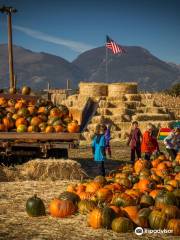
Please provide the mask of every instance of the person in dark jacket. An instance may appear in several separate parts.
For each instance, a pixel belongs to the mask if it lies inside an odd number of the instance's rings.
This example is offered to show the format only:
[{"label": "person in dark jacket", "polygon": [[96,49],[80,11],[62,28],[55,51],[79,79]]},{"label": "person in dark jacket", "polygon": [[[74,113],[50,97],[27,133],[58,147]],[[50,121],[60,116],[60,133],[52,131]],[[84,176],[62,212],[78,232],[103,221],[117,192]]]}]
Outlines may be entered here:
[{"label": "person in dark jacket", "polygon": [[131,163],[134,163],[135,159],[135,154],[136,154],[138,159],[141,158],[141,144],[142,134],[138,126],[138,122],[136,121],[135,120],[132,124],[132,128],[130,133],[129,136],[127,144],[129,146],[130,144],[131,152]]},{"label": "person in dark jacket", "polygon": [[111,159],[111,151],[110,142],[111,138],[110,125],[108,124],[106,125],[104,125],[105,136],[106,144],[106,152]]},{"label": "person in dark jacket", "polygon": [[98,175],[100,175],[105,176],[105,171],[104,162],[106,159],[106,154],[105,150],[106,146],[106,142],[105,135],[104,126],[98,126],[96,130],[95,136],[94,137],[92,141],[92,148],[94,160],[96,162],[98,169]]}]

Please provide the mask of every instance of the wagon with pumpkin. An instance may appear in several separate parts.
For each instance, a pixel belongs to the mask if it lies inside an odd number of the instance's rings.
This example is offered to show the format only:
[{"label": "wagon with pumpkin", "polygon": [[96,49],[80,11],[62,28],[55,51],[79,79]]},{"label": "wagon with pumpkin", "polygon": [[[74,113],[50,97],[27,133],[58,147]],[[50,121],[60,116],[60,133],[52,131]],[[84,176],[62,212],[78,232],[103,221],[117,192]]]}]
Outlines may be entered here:
[{"label": "wagon with pumpkin", "polygon": [[[19,94],[6,94],[0,93],[0,151],[1,161],[3,158],[7,159],[15,156],[28,157],[53,157],[57,158],[62,157],[64,158],[68,157],[68,149],[78,147],[80,137],[85,125],[87,121],[88,111],[90,106],[88,103],[83,110],[74,117],[66,106],[62,105],[55,105],[49,100],[35,96]],[[78,116],[78,122],[77,119],[78,114],[82,116]]]}]

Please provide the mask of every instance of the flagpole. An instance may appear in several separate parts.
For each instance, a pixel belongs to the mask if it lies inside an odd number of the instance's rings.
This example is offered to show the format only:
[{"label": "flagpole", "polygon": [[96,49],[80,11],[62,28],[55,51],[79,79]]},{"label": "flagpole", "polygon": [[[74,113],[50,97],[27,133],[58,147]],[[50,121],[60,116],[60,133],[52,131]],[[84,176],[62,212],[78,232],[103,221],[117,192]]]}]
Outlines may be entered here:
[{"label": "flagpole", "polygon": [[108,50],[106,46],[106,64],[105,75],[106,83],[108,83]]}]

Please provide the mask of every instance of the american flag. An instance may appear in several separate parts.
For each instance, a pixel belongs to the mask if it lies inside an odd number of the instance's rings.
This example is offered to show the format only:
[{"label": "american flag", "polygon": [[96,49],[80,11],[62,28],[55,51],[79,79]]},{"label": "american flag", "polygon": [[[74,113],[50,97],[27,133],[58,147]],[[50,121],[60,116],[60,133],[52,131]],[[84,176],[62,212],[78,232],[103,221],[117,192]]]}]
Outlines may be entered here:
[{"label": "american flag", "polygon": [[113,54],[121,53],[125,53],[126,52],[125,49],[115,42],[110,38],[109,37],[108,35],[106,38],[106,46],[107,48],[112,50]]}]

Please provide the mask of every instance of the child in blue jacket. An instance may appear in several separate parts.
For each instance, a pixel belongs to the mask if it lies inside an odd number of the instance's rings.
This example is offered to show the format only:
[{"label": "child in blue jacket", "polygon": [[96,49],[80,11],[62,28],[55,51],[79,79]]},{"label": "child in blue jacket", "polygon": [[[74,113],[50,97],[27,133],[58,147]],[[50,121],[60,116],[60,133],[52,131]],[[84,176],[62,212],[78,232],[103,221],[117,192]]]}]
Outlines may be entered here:
[{"label": "child in blue jacket", "polygon": [[104,127],[102,126],[98,126],[96,130],[96,133],[93,139],[92,144],[92,148],[94,159],[94,160],[97,164],[98,168],[98,174],[104,176],[105,176],[105,171],[104,162],[106,159],[106,151],[105,153],[106,145],[106,141],[104,133]]}]

